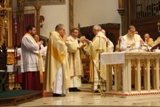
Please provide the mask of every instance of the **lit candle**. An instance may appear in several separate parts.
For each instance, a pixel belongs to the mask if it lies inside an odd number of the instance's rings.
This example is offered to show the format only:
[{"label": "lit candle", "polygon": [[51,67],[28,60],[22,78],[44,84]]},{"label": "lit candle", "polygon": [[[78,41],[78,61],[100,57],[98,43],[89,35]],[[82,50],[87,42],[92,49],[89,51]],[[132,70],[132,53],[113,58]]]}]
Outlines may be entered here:
[{"label": "lit candle", "polygon": [[101,35],[99,38],[99,49],[101,49]]},{"label": "lit candle", "polygon": [[119,4],[119,8],[123,8],[124,6],[123,5],[123,1],[122,0],[118,0]]},{"label": "lit candle", "polygon": [[4,0],[4,6],[6,9],[7,2],[6,4],[6,0]]}]

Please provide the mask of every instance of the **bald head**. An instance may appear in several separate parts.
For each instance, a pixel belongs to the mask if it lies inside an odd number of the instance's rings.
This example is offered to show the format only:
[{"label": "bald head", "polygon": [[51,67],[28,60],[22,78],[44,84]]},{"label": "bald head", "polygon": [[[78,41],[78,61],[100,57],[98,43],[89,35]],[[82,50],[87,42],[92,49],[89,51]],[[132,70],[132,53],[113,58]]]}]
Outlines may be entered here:
[{"label": "bald head", "polygon": [[150,36],[147,32],[144,36],[144,39],[148,41],[148,40],[150,37]]},{"label": "bald head", "polygon": [[150,36],[147,32],[144,36],[144,38],[150,38]]},{"label": "bald head", "polygon": [[105,34],[106,34],[106,31],[103,29],[100,31]]}]

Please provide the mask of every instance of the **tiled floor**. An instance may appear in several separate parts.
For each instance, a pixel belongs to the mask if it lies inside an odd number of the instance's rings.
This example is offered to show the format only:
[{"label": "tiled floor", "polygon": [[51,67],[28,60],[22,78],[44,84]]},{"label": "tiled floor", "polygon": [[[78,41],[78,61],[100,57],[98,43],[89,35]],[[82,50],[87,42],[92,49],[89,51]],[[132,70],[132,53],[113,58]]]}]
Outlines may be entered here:
[{"label": "tiled floor", "polygon": [[98,107],[106,105],[113,106],[146,106],[160,106],[160,98],[150,99],[151,98],[143,99],[137,99],[139,100],[133,99],[127,99],[123,98],[113,97],[105,96],[107,97],[102,97],[98,94],[94,94],[94,96],[90,91],[90,86],[89,84],[85,84],[81,89],[82,90],[81,92],[77,92],[71,93],[65,97],[46,97],[42,98],[26,103],[24,103],[17,106],[24,107],[28,106],[27,107],[31,106],[42,107],[52,106],[61,105],[83,105],[83,107],[88,105],[93,106],[98,106]]}]

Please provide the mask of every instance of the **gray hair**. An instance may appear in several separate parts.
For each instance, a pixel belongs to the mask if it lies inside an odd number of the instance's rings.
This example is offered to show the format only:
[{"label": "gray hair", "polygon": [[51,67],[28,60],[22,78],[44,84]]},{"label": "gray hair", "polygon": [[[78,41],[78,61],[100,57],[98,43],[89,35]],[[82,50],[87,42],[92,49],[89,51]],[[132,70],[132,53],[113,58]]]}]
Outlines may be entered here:
[{"label": "gray hair", "polygon": [[92,28],[99,31],[101,31],[102,28],[100,27],[102,26],[96,25]]},{"label": "gray hair", "polygon": [[65,26],[62,24],[58,24],[57,26],[56,24],[55,30],[57,31],[62,29],[62,26]]}]

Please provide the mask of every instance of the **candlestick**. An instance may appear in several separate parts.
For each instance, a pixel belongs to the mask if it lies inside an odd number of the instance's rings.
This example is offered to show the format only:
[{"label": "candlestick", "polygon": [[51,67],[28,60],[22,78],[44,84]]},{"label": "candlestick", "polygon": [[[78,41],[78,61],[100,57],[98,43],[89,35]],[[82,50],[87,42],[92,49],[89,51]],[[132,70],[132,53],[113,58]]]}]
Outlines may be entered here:
[{"label": "candlestick", "polygon": [[99,38],[99,49],[101,49],[101,35]]}]

